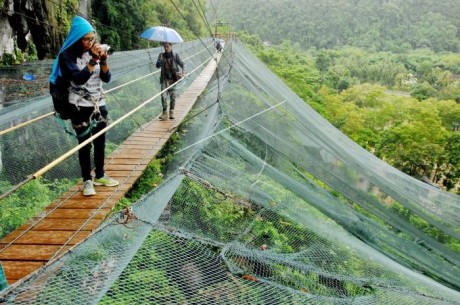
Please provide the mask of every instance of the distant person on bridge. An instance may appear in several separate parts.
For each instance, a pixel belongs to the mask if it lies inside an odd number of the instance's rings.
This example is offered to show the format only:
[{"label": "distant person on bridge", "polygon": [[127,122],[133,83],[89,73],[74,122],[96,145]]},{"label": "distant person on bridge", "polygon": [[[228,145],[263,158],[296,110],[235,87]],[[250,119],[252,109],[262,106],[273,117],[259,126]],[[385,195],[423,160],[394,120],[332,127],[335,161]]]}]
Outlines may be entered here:
[{"label": "distant person on bridge", "polygon": [[222,52],[222,46],[221,41],[222,40],[218,39],[216,41],[216,49],[218,52]]},{"label": "distant person on bridge", "polygon": [[[165,52],[160,53],[157,60],[156,67],[161,69],[160,82],[162,91],[169,87],[177,81],[181,79],[185,74],[185,65],[179,54],[174,52],[173,53],[172,44],[165,42],[163,45]],[[168,117],[168,105],[167,100],[168,94],[170,99],[169,110],[169,119],[175,119],[174,112],[176,96],[176,90],[174,86],[163,92],[161,96],[162,106],[163,111],[161,116],[158,118],[161,120],[166,120]],[[179,67],[181,68],[182,72],[179,71]]]},{"label": "distant person on bridge", "polygon": [[[77,16],[73,20],[69,33],[55,61],[50,78],[50,83],[65,86],[65,81],[56,81],[60,78],[67,81],[69,93],[69,103],[74,106],[70,118],[80,144],[107,126],[108,112],[105,105],[106,101],[101,82],[109,82],[111,78],[111,72],[109,68],[107,52],[95,41],[96,37],[95,31],[91,24],[82,17]],[[93,183],[91,172],[91,142],[79,150],[79,159],[82,177],[84,182],[83,195],[90,196],[97,194],[93,185],[116,186],[120,183],[106,175],[104,171],[105,153],[105,133],[93,140],[94,152],[95,178]],[[64,90],[68,88],[60,88]]]}]

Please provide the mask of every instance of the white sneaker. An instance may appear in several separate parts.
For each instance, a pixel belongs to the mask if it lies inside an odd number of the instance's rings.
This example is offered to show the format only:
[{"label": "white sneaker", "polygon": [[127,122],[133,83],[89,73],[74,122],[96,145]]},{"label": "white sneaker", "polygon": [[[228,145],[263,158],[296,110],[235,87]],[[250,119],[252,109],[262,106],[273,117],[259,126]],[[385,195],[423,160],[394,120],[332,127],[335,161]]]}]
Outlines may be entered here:
[{"label": "white sneaker", "polygon": [[83,191],[83,195],[86,196],[92,196],[96,194],[96,192],[94,188],[93,183],[91,180],[86,180],[84,183]]},{"label": "white sneaker", "polygon": [[104,177],[99,178],[95,178],[94,181],[94,185],[100,186],[101,185],[111,187],[119,185],[119,182],[106,175],[102,176]]}]

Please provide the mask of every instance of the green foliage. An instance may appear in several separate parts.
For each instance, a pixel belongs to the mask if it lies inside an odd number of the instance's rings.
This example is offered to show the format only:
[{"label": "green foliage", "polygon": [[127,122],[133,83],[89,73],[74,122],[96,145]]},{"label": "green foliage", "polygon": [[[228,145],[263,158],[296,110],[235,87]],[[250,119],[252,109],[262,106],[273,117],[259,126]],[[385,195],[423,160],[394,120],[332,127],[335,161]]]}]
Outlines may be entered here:
[{"label": "green foliage", "polygon": [[31,61],[38,60],[37,52],[35,44],[31,41],[28,41],[27,46],[26,52],[27,56],[27,61]]},{"label": "green foliage", "polygon": [[444,175],[444,177],[437,177],[444,182],[443,183],[447,190],[454,189],[459,181],[460,173],[460,134],[458,132],[450,134],[446,141],[445,153],[440,160],[441,168],[439,175]]},{"label": "green foliage", "polygon": [[127,193],[125,197],[129,199],[129,201],[134,202],[141,198],[145,194],[149,192],[153,188],[154,188],[161,183],[163,179],[163,175],[161,174],[162,168],[162,160],[158,159],[153,159],[148,165],[141,176],[136,182],[131,190]]},{"label": "green foliage", "polygon": [[[19,129],[13,133],[9,133],[2,136],[2,161],[9,166],[1,167],[0,176],[1,181],[7,177],[13,184],[24,180],[30,173],[31,168],[22,166],[25,164],[37,164],[36,160],[40,160],[40,163],[44,165],[49,163],[56,159],[56,152],[61,151],[66,151],[75,144],[75,139],[60,131],[56,132],[51,132],[49,128],[45,125],[33,126],[33,130],[26,128]],[[54,149],[43,149],[43,144],[39,141],[30,141],[30,136],[33,135],[37,136],[42,134],[46,134],[54,141],[55,145]],[[28,150],[23,153],[16,153],[17,147],[28,147]],[[68,175],[66,173],[59,175],[64,177]],[[69,162],[78,162],[78,160],[68,161]],[[55,170],[66,170],[61,168]]]},{"label": "green foliage", "polygon": [[391,204],[390,209],[396,211],[400,215],[405,218],[413,225],[429,235],[434,238],[441,243],[445,245],[455,251],[460,252],[460,241],[450,236],[437,228],[436,228],[431,225],[426,221],[413,213],[408,209],[399,203],[395,202],[396,203]]},{"label": "green foliage", "polygon": [[179,128],[177,132],[170,138],[160,151],[155,159],[151,161],[133,186],[115,207],[116,211],[120,210],[127,206],[131,205],[151,190],[155,188],[163,182],[164,178],[164,172],[166,172],[169,165],[173,158],[173,152],[180,139],[179,134],[182,128]]},{"label": "green foliage", "polygon": [[298,44],[301,48],[332,49],[348,46],[352,46],[372,51],[389,51],[397,53],[419,48],[429,49],[435,52],[447,51],[457,53],[460,49],[460,41],[458,36],[460,8],[455,0],[441,1],[430,0],[424,1],[410,1],[384,2],[377,0],[353,1],[345,1],[325,0],[320,2],[313,0],[300,0],[295,2],[283,0],[267,0],[262,6],[260,1],[235,0],[231,1],[221,0],[212,2],[228,14],[228,20],[233,21],[237,30],[245,30],[252,34],[257,34],[264,41],[274,45],[278,45],[287,40]]},{"label": "green foliage", "polygon": [[287,85],[303,99],[307,99],[312,96],[314,91],[318,90],[320,83],[320,77],[318,72],[312,63],[313,60],[308,53],[299,51],[289,44],[286,43],[277,47],[269,48],[262,48],[257,52],[259,59],[263,62],[272,70],[285,81]]},{"label": "green foliage", "polygon": [[[0,239],[15,229],[26,222],[41,211],[60,194],[71,186],[75,184],[75,182],[67,179],[50,181],[43,178],[39,179],[33,180],[11,195],[1,200],[0,203],[1,208],[0,211]],[[11,185],[4,181],[2,181],[0,187],[3,193],[7,190],[11,190]]]},{"label": "green foliage", "polygon": [[[114,304],[114,300],[126,300],[122,303],[118,302],[115,304],[132,304],[133,300],[143,300],[153,304],[174,304],[166,300],[174,300],[175,304],[185,302],[185,297],[182,292],[181,287],[175,284],[174,280],[164,263],[166,261],[171,260],[171,254],[168,250],[178,246],[174,239],[161,232],[152,232],[144,242],[144,246],[149,250],[142,249],[135,255],[130,263],[110,289],[106,295],[102,298],[98,304]],[[132,286],[133,282],[138,287],[142,287],[142,290]],[[159,243],[163,247],[157,247]],[[159,290],[155,287],[163,287]],[[157,268],[152,268],[152,266],[157,266]]]},{"label": "green foliage", "polygon": [[13,54],[5,53],[2,54],[0,65],[6,65],[6,66],[10,65],[14,65],[23,63],[25,60],[25,56],[23,52],[18,48],[16,40],[14,42],[14,52]]},{"label": "green foliage", "polygon": [[[250,46],[256,55],[282,79],[287,83],[292,90],[306,101],[334,125],[363,147],[404,172],[415,177],[436,175],[436,181],[443,184],[449,191],[458,183],[460,176],[454,168],[460,167],[458,160],[450,157],[455,148],[446,146],[453,126],[458,122],[460,106],[455,100],[440,100],[436,97],[442,94],[460,98],[459,83],[453,75],[460,60],[460,56],[452,54],[438,54],[428,51],[419,51],[396,55],[386,52],[368,52],[355,48],[348,47],[340,49],[302,52],[295,49],[286,42],[279,46],[265,47],[260,44]],[[398,90],[411,90],[411,95],[418,100],[411,98],[408,92],[388,90],[393,87]],[[253,45],[258,39],[251,39]]]},{"label": "green foliage", "polygon": [[174,199],[174,203],[172,206],[172,214],[175,215],[173,221],[179,223],[182,227],[194,232],[206,232],[206,235],[213,236],[218,240],[227,240],[232,238],[246,226],[254,214],[252,210],[245,209],[243,205],[236,203],[232,200],[213,190],[208,189],[201,184],[188,179],[186,184],[182,184],[175,194]]},{"label": "green foliage", "polygon": [[437,93],[437,92],[429,83],[425,82],[418,84],[410,91],[411,96],[419,100],[423,100],[427,99],[431,97],[436,97]]},{"label": "green foliage", "polygon": [[6,65],[6,66],[15,64],[15,57],[12,55],[14,54],[4,53],[1,59],[1,65]]},{"label": "green foliage", "polygon": [[[111,0],[96,0],[91,2],[96,21],[97,19],[97,29],[101,42],[111,45],[114,49],[119,51],[137,49],[143,47],[147,47],[148,44],[156,44],[139,38],[140,34],[150,27],[164,25],[175,29],[186,40],[196,39],[205,34],[205,23],[201,16],[201,12],[197,10],[194,4],[196,1],[186,0],[182,1],[175,6],[170,1],[164,0],[155,1],[141,0],[127,2]],[[200,0],[200,7],[205,8],[204,1]]]}]

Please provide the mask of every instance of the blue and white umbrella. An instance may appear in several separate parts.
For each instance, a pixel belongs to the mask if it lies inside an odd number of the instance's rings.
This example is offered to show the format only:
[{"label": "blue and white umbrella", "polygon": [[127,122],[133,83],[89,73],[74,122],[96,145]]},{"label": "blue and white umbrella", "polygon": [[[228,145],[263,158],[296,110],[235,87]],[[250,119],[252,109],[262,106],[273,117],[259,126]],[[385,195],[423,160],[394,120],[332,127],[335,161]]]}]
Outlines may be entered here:
[{"label": "blue and white umbrella", "polygon": [[175,43],[181,43],[184,41],[183,40],[179,34],[173,29],[167,27],[161,26],[155,26],[148,29],[141,34],[140,37],[146,39],[154,41],[164,42]]}]

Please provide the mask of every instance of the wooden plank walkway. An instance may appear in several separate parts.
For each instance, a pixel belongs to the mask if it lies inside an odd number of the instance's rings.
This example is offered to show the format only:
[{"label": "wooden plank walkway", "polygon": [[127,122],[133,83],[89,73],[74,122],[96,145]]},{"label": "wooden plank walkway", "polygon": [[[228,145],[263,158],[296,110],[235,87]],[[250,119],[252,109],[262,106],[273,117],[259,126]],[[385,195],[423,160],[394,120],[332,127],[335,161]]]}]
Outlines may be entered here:
[{"label": "wooden plank walkway", "polygon": [[82,196],[82,183],[76,185],[50,205],[39,215],[4,238],[0,242],[0,259],[9,285],[27,276],[44,265],[49,261],[59,256],[85,239],[94,231],[111,212],[116,203],[129,191],[151,161],[175,131],[193,106],[198,97],[204,90],[215,71],[222,53],[215,53],[216,60],[211,60],[202,72],[176,101],[175,114],[177,119],[162,121],[155,119],[135,132],[106,159],[106,165],[105,169],[108,175],[120,181],[120,185],[116,187],[95,186],[97,195],[89,197]]}]

